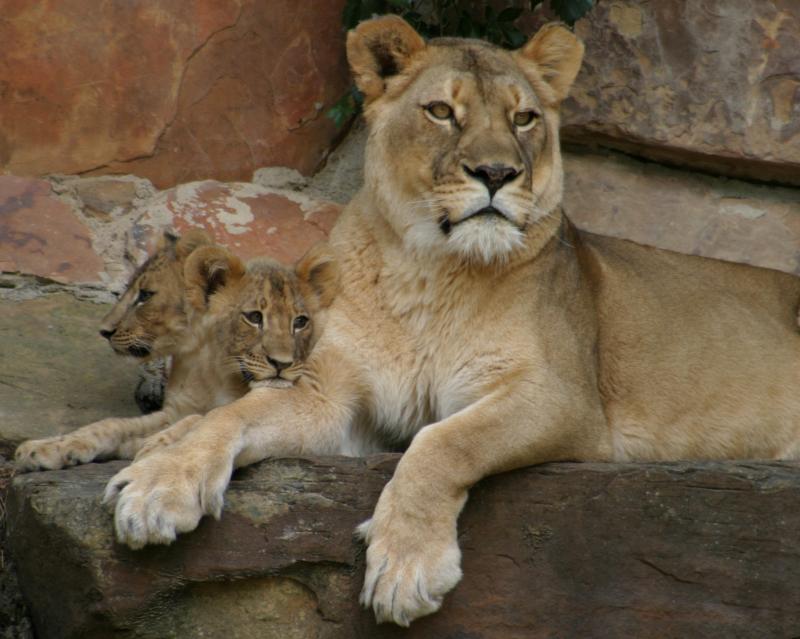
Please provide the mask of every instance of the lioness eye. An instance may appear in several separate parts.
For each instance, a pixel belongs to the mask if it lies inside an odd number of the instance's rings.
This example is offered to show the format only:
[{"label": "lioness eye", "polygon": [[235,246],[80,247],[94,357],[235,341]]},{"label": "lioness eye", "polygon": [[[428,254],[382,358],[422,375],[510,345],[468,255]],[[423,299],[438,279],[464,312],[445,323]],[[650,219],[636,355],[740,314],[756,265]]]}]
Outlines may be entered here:
[{"label": "lioness eye", "polygon": [[136,299],[136,303],[139,304],[143,303],[150,299],[154,295],[154,291],[147,290],[141,289]]},{"label": "lioness eye", "polygon": [[303,329],[307,326],[309,322],[309,318],[304,315],[300,315],[295,317],[293,321],[293,330],[298,331]]},{"label": "lioness eye", "polygon": [[259,311],[252,311],[248,312],[243,312],[243,315],[246,321],[251,324],[257,326],[261,326],[263,319],[262,313]]},{"label": "lioness eye", "polygon": [[450,120],[453,116],[453,110],[449,105],[443,102],[432,102],[424,107],[428,113],[430,113],[435,119],[442,120]]},{"label": "lioness eye", "polygon": [[513,119],[514,125],[521,128],[526,127],[532,124],[537,117],[535,112],[531,111],[522,111],[515,114]]}]

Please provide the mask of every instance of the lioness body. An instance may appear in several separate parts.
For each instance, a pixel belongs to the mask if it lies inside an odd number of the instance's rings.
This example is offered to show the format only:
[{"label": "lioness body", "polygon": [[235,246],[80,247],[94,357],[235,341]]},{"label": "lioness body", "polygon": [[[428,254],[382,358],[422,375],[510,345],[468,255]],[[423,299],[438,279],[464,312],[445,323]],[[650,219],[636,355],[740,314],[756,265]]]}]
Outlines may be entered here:
[{"label": "lioness body", "polygon": [[158,451],[123,470],[108,484],[106,499],[117,499],[115,524],[119,540],[135,548],[148,543],[170,543],[177,533],[193,529],[204,514],[220,515],[224,491],[233,468],[274,455],[305,453],[363,453],[411,441],[370,520],[359,528],[369,546],[362,602],[373,607],[377,618],[403,624],[434,611],[461,576],[456,522],[470,486],[486,475],[524,465],[557,460],[656,459],[795,455],[800,435],[800,338],[793,323],[800,282],[789,275],[684,256],[576,232],[562,217],[558,108],[579,68],[582,46],[559,26],[546,27],[518,52],[509,53],[476,41],[442,40],[426,44],[405,22],[389,17],[362,24],[348,39],[348,56],[365,100],[370,136],[366,151],[365,186],[343,212],[330,237],[342,270],[342,290],[330,310],[325,332],[308,361],[307,374],[286,392],[263,388],[210,413],[170,450]]}]

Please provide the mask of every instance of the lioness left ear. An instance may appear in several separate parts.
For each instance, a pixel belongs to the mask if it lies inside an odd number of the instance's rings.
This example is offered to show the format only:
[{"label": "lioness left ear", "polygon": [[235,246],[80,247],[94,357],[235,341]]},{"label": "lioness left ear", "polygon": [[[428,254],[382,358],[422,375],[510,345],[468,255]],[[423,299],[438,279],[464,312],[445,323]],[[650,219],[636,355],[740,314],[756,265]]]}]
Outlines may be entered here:
[{"label": "lioness left ear", "polygon": [[320,308],[327,308],[333,301],[338,293],[340,284],[340,273],[339,266],[332,251],[326,243],[322,242],[312,247],[295,265],[295,272],[298,278],[302,292],[305,296],[312,295],[316,298]]},{"label": "lioness left ear", "polygon": [[425,48],[425,40],[405,21],[397,15],[388,15],[363,22],[347,34],[347,57],[358,88],[364,95],[367,102],[375,99],[385,92],[385,79],[401,72],[408,64],[414,54]]},{"label": "lioness left ear", "polygon": [[239,280],[245,273],[245,268],[240,259],[222,247],[216,246],[206,246],[193,251],[188,257],[184,266],[184,277],[186,288],[186,296],[189,303],[194,307],[201,310],[207,307],[209,297],[215,293],[222,287]]},{"label": "lioness left ear", "polygon": [[564,26],[558,23],[551,23],[544,26],[520,49],[513,53],[523,69],[531,63],[535,65],[541,79],[545,81],[553,93],[552,106],[558,105],[567,96],[580,68],[584,51],[584,45],[575,35]]}]

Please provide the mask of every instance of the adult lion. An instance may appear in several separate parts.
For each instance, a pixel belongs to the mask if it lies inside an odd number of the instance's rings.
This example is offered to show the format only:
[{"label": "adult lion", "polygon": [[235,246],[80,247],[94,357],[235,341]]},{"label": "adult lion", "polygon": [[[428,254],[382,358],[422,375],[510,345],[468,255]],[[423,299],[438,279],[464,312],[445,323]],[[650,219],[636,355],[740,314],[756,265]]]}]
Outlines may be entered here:
[{"label": "adult lion", "polygon": [[797,456],[800,439],[800,339],[793,318],[800,280],[781,273],[677,254],[576,232],[559,212],[562,186],[558,109],[579,69],[583,46],[563,26],[546,26],[518,51],[508,52],[476,40],[441,39],[427,43],[397,16],[366,21],[348,36],[348,58],[364,98],[369,132],[364,187],[343,213],[330,237],[343,268],[343,290],[329,311],[326,329],[309,361],[307,375],[291,390],[257,389],[230,405],[210,412],[182,442],[130,465],[111,480],[106,497],[117,498],[115,522],[118,538],[132,547],[173,541],[176,533],[192,530],[205,513],[219,517],[231,469],[272,456],[315,453],[364,453],[413,438],[369,521],[360,528],[369,546],[362,602],[373,607],[378,620],[402,624],[434,611],[461,576],[455,525],[470,486],[488,474],[547,461]]}]

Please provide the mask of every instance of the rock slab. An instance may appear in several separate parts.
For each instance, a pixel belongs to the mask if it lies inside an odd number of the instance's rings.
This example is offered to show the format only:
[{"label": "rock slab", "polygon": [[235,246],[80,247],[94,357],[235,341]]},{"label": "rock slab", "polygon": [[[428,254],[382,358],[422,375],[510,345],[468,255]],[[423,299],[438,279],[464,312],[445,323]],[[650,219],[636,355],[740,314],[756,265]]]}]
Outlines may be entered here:
[{"label": "rock slab", "polygon": [[415,622],[409,630],[374,624],[371,614],[358,609],[356,602],[363,575],[363,549],[352,537],[352,528],[368,516],[396,461],[396,456],[271,460],[240,471],[232,481],[221,521],[204,520],[195,532],[181,536],[173,546],[131,551],[113,542],[111,514],[99,503],[103,487],[122,462],[16,477],[9,498],[9,540],[39,638],[184,637],[367,639],[406,637],[433,639],[519,639],[535,637],[739,638],[788,637],[800,635],[800,545],[799,530],[800,466],[785,463],[553,464],[523,469],[484,480],[473,491],[458,526],[465,578],[447,598],[441,612]]},{"label": "rock slab", "polygon": [[636,0],[617,0],[596,3],[595,8],[576,24],[576,33],[587,43],[583,67],[563,108],[563,140],[600,144],[653,159],[739,177],[800,184],[800,55],[800,4],[793,0],[754,2],[750,0],[662,0],[653,3]]}]

